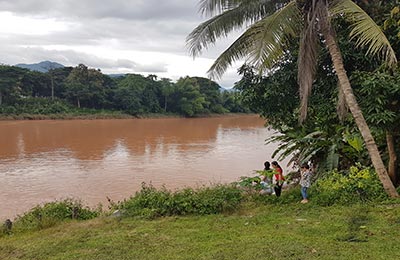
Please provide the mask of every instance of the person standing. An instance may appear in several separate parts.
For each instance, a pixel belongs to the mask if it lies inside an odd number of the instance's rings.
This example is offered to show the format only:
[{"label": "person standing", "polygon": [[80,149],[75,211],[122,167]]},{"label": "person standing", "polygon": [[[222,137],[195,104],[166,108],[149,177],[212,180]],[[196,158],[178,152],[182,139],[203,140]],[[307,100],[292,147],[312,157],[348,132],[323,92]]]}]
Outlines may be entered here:
[{"label": "person standing", "polygon": [[272,179],[273,171],[274,170],[270,169],[270,164],[267,160],[264,164],[264,169],[260,177],[261,181],[260,183],[262,187],[261,191],[260,189],[260,194],[263,195],[268,195],[272,194]]},{"label": "person standing", "polygon": [[309,165],[306,163],[302,165],[300,171],[301,175],[300,182],[302,198],[303,198],[301,202],[302,203],[304,204],[309,202],[308,197],[307,191],[308,189],[311,185],[311,179],[312,173],[311,173]]},{"label": "person standing", "polygon": [[274,190],[277,197],[280,197],[284,180],[283,171],[281,167],[276,160],[271,163],[271,165],[275,172],[274,173],[275,183]]}]

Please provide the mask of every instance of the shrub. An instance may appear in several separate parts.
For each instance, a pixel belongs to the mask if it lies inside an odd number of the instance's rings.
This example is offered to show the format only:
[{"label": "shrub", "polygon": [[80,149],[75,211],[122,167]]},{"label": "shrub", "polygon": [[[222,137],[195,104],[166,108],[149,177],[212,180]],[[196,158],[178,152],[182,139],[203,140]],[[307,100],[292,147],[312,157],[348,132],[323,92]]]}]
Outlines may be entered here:
[{"label": "shrub", "polygon": [[358,166],[351,166],[348,172],[339,172],[335,170],[330,172],[316,182],[310,189],[310,195],[313,199],[312,200],[321,205],[346,204],[350,204],[362,202],[386,199],[387,196],[375,172],[369,168],[358,165]]},{"label": "shrub", "polygon": [[32,97],[22,98],[17,101],[13,106],[0,106],[0,113],[8,115],[13,114],[51,114],[66,113],[72,109],[72,108],[66,101],[58,99],[51,100],[50,98],[38,97],[35,98]]},{"label": "shrub", "polygon": [[196,189],[188,188],[174,192],[169,191],[164,188],[158,190],[150,185],[143,184],[142,189],[129,199],[116,204],[114,208],[122,211],[125,216],[135,216],[147,218],[153,218],[163,216],[179,215],[198,214],[200,215],[221,213],[234,210],[240,203],[242,198],[241,191],[232,185],[218,185],[211,187],[204,187]]},{"label": "shrub", "polygon": [[87,207],[85,207],[78,201],[70,199],[66,199],[66,200],[54,202],[47,203],[41,206],[37,206],[33,208],[29,211],[25,213],[21,216],[18,216],[14,223],[14,228],[16,231],[29,230],[36,230],[45,228],[53,226],[56,224],[66,220],[76,219],[77,220],[85,220],[94,218],[99,215],[101,210],[93,210]]}]

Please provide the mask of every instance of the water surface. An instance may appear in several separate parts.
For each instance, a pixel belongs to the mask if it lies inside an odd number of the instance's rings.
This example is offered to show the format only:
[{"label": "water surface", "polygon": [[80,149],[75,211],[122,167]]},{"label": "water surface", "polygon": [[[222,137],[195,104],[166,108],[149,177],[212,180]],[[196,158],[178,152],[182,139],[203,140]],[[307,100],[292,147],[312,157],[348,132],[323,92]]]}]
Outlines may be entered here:
[{"label": "water surface", "polygon": [[254,170],[263,168],[263,162],[269,159],[277,145],[264,145],[264,140],[273,133],[264,127],[264,121],[256,116],[236,116],[229,117],[186,119],[173,118],[169,119],[90,120],[8,121],[0,121],[0,219],[13,217],[40,203],[67,198],[80,198],[87,205],[94,206],[99,203],[106,205],[106,197],[116,201],[129,197],[140,188],[142,182],[151,183],[157,187],[164,185],[170,189],[231,182],[244,175],[253,175]]}]

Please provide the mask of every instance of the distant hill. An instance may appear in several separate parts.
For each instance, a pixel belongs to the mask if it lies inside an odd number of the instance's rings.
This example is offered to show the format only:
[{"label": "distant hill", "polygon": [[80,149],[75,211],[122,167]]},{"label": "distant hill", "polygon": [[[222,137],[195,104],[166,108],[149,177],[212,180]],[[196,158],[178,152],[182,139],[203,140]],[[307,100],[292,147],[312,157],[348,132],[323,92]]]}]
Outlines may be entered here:
[{"label": "distant hill", "polygon": [[126,74],[106,74],[110,77],[113,78],[117,78],[126,76]]},{"label": "distant hill", "polygon": [[65,67],[65,66],[56,62],[46,61],[41,61],[43,62],[32,64],[17,64],[14,66],[18,67],[28,69],[32,71],[36,71],[45,73],[52,69],[61,68]]}]

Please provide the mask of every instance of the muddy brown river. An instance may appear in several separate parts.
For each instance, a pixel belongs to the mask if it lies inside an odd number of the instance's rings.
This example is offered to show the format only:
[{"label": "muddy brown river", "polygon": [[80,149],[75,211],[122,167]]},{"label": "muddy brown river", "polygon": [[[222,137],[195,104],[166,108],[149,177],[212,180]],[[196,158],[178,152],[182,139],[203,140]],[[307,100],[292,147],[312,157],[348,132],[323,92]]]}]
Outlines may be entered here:
[{"label": "muddy brown river", "polygon": [[[94,206],[100,203],[107,207],[107,197],[115,201],[121,200],[130,196],[140,189],[142,182],[151,183],[157,187],[164,185],[169,189],[176,189],[236,181],[242,175],[252,176],[255,170],[263,168],[263,162],[271,159],[271,155],[277,145],[265,145],[264,140],[274,133],[264,127],[264,121],[256,116],[232,116],[228,117],[185,119],[176,118],[160,119],[96,120],[3,121],[0,122],[0,219],[12,218],[38,204],[66,198],[80,198],[85,205]],[[281,162],[285,170],[286,163]]]}]

